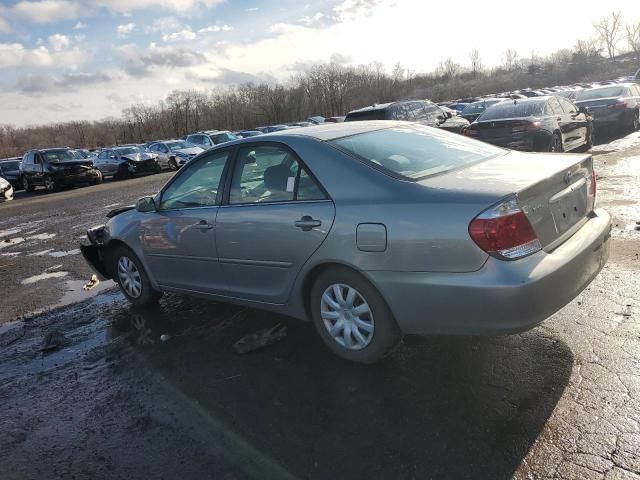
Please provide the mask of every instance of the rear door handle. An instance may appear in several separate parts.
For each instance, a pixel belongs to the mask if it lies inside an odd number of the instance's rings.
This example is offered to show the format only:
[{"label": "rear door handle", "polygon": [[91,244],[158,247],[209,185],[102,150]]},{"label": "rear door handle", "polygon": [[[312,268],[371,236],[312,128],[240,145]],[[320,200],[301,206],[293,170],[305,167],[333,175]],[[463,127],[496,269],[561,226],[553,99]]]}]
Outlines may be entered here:
[{"label": "rear door handle", "polygon": [[310,216],[303,216],[301,219],[294,222],[295,226],[302,229],[303,231],[307,231],[313,228],[321,226],[322,222],[314,219]]},{"label": "rear door handle", "polygon": [[214,226],[215,225],[211,224],[204,220],[202,220],[196,224],[195,227],[200,230],[203,231],[209,230],[213,228]]}]

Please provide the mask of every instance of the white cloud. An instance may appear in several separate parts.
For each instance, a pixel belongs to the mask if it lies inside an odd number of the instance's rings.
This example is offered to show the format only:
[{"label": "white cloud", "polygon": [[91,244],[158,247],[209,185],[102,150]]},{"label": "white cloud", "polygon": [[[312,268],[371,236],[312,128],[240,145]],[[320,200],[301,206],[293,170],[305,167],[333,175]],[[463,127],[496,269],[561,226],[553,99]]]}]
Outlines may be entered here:
[{"label": "white cloud", "polygon": [[160,32],[163,34],[167,34],[173,32],[178,31],[185,28],[179,20],[174,16],[169,16],[165,17],[158,18],[150,25],[144,26],[145,33]]},{"label": "white cloud", "polygon": [[62,0],[47,0],[31,1],[23,0],[14,5],[11,9],[11,12],[18,17],[33,23],[49,23],[62,20],[74,19],[87,12],[87,7],[80,5],[78,1]]},{"label": "white cloud", "polygon": [[116,30],[119,38],[127,38],[129,34],[133,31],[135,27],[135,23],[129,23],[122,25],[118,25]]},{"label": "white cloud", "polygon": [[197,34],[190,29],[183,29],[183,30],[163,35],[163,41],[167,42],[170,41],[183,41],[194,40]]},{"label": "white cloud", "polygon": [[75,30],[79,30],[88,28],[86,27],[88,26],[84,23],[80,21],[79,20],[73,28]]},{"label": "white cloud", "polygon": [[226,24],[222,25],[214,25],[199,29],[198,32],[201,33],[219,32],[222,31],[226,32],[230,31],[234,28]]},{"label": "white cloud", "polygon": [[56,51],[50,49],[46,46],[42,45],[32,49],[25,48],[21,43],[0,43],[0,68],[47,68],[62,65],[69,68],[73,68],[88,62],[90,58],[87,52],[77,48]]},{"label": "white cloud", "polygon": [[133,76],[140,77],[148,75],[155,67],[167,67],[172,68],[193,66],[206,63],[206,58],[202,53],[186,48],[168,46],[164,47],[151,43],[148,49],[141,49],[135,45],[131,44],[121,46],[115,49],[116,54],[123,64],[125,71]]},{"label": "white cloud", "polygon": [[248,12],[254,12],[259,10],[259,8],[257,7],[249,7],[251,8],[246,8],[245,11]]},{"label": "white cloud", "polygon": [[78,34],[74,36],[75,41],[79,43],[84,42],[82,41],[86,40],[86,35],[82,34]]},{"label": "white cloud", "polygon": [[96,5],[106,7],[114,11],[121,13],[128,13],[132,11],[153,8],[160,8],[173,11],[179,13],[187,13],[197,7],[202,6],[208,8],[214,8],[225,0],[92,0]]},{"label": "white cloud", "polygon": [[313,28],[321,27],[326,25],[330,22],[330,18],[326,15],[320,12],[319,12],[314,15],[310,16],[306,16],[299,19],[299,22],[303,24],[308,27]]},{"label": "white cloud", "polygon": [[11,27],[9,23],[3,16],[3,9],[1,5],[0,8],[0,33],[8,33],[12,31]]},{"label": "white cloud", "polygon": [[69,47],[71,43],[70,39],[66,36],[61,34],[55,34],[50,36],[49,36],[47,40],[53,51],[58,52],[63,50]]}]

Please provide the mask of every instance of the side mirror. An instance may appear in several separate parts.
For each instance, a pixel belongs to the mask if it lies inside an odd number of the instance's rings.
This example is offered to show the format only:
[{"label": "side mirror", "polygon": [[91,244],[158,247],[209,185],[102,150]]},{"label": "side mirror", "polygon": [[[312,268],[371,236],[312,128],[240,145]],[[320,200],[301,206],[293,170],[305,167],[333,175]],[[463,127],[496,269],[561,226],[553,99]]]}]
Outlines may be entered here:
[{"label": "side mirror", "polygon": [[153,197],[149,196],[145,197],[139,198],[136,204],[136,209],[138,212],[145,213],[152,212],[156,211],[156,207],[155,202]]}]

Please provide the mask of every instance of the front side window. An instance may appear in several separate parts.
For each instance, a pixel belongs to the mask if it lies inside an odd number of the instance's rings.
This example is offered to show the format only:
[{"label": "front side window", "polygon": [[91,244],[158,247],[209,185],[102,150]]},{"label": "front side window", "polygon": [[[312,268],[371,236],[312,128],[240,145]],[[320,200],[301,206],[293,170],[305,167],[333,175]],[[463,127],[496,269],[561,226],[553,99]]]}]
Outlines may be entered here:
[{"label": "front side window", "polygon": [[603,98],[619,97],[625,95],[625,88],[618,86],[613,86],[611,87],[604,87],[580,91],[577,96],[577,101],[591,100]]},{"label": "front side window", "polygon": [[382,168],[394,174],[410,179],[414,179],[445,172],[479,161],[507,153],[495,146],[452,133],[419,125],[403,125],[395,127],[377,130],[336,139],[329,142],[344,152],[365,162]]},{"label": "front side window", "polygon": [[160,204],[160,210],[167,210],[204,207],[216,205],[216,201],[225,165],[229,156],[229,152],[219,152],[214,155],[206,156],[194,164],[189,166],[163,193]]},{"label": "front side window", "polygon": [[246,147],[239,150],[237,160],[232,179],[229,204],[238,204],[293,201],[298,200],[318,200],[326,198],[322,190],[313,179],[303,169],[295,156],[282,146],[264,146]]}]

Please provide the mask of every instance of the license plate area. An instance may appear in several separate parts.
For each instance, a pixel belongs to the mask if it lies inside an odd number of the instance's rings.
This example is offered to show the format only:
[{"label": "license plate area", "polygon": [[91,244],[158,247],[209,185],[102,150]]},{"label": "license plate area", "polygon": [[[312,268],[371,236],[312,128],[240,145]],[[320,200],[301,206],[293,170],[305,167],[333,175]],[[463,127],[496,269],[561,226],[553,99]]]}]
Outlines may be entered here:
[{"label": "license plate area", "polygon": [[563,234],[587,215],[588,201],[588,184],[586,179],[582,178],[552,197],[549,202],[557,234]]}]

